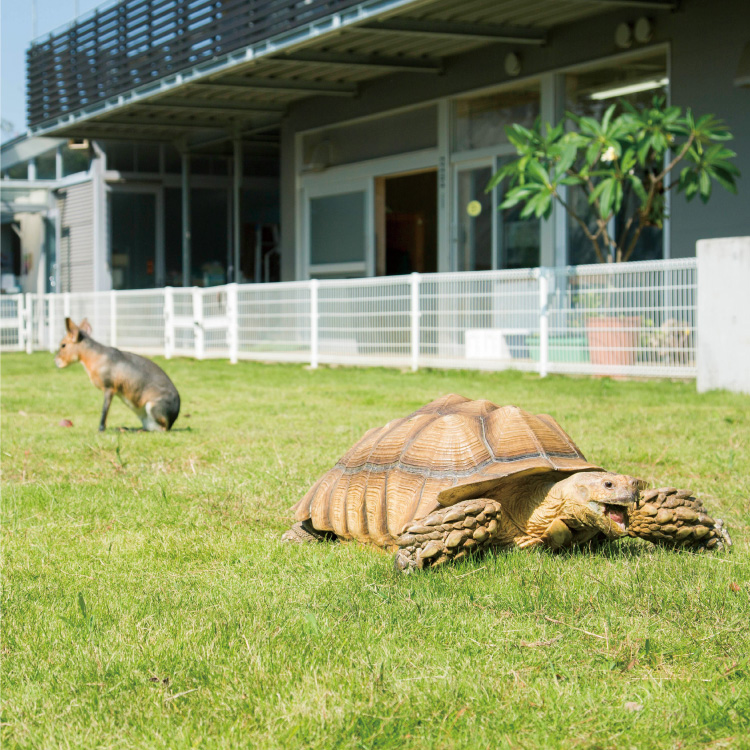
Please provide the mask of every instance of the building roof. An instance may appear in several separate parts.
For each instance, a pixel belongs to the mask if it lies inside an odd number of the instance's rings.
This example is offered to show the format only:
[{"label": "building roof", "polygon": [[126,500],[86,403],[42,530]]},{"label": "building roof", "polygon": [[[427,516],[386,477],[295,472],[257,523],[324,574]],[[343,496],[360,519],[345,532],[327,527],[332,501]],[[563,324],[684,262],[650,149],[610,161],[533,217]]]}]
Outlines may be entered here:
[{"label": "building roof", "polygon": [[[647,11],[672,10],[673,0],[413,0],[306,0],[302,3],[274,0],[217,3],[176,0],[126,0],[35,44],[29,51],[29,109],[32,133],[65,137],[183,142],[189,149],[235,138],[258,148],[277,148],[279,123],[291,104],[307,97],[354,97],[366,82],[400,71],[430,76],[440,74],[448,59],[487,45],[507,45],[509,51],[523,45],[544,45],[554,27],[632,5]],[[186,22],[180,13],[191,13]]]}]

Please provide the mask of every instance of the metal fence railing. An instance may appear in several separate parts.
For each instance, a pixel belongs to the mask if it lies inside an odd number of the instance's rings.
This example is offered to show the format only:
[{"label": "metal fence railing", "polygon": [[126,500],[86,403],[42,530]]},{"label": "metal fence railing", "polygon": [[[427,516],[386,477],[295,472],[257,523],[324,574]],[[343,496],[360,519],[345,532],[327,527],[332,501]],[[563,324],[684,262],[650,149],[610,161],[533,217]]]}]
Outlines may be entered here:
[{"label": "metal fence railing", "polygon": [[432,367],[494,370],[516,368],[546,373],[557,372],[611,375],[695,377],[697,261],[693,258],[623,264],[460,273],[414,274],[407,276],[218,286],[207,288],[178,288],[84,293],[7,295],[0,297],[0,345],[3,351],[55,350],[64,331],[64,318],[89,319],[95,338],[103,343],[147,354],[295,362],[412,367]]}]

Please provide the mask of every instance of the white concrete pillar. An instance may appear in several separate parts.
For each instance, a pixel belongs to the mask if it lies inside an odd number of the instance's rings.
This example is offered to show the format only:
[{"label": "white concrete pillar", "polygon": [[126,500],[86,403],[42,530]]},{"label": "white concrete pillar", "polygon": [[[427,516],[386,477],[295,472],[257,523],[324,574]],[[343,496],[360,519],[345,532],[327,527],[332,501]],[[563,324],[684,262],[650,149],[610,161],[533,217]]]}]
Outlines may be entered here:
[{"label": "white concrete pillar", "polygon": [[750,236],[703,240],[697,242],[697,388],[699,392],[721,389],[750,394]]}]

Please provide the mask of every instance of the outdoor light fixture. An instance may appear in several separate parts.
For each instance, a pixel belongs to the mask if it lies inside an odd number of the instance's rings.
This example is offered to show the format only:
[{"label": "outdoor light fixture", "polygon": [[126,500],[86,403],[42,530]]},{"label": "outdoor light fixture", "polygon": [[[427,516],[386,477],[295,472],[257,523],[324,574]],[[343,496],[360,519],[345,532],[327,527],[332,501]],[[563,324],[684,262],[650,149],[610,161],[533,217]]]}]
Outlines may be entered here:
[{"label": "outdoor light fixture", "polygon": [[313,146],[308,160],[302,165],[302,173],[313,173],[322,172],[329,168],[332,160],[331,155],[331,141],[327,138],[320,141]]},{"label": "outdoor light fixture", "polygon": [[611,87],[589,94],[589,98],[593,100],[604,100],[639,92],[647,91],[660,88],[667,85],[669,81],[668,77],[636,81],[632,83],[614,87]]},{"label": "outdoor light fixture", "polygon": [[505,72],[510,76],[514,77],[519,75],[521,71],[521,62],[519,57],[515,52],[510,52],[505,56],[504,64]]},{"label": "outdoor light fixture", "polygon": [[639,17],[635,23],[634,28],[634,37],[637,42],[643,44],[647,43],[653,38],[653,27],[651,21],[645,17]]},{"label": "outdoor light fixture", "polygon": [[616,28],[614,37],[616,46],[622,49],[626,49],[632,46],[633,40],[633,30],[629,23],[621,22]]}]

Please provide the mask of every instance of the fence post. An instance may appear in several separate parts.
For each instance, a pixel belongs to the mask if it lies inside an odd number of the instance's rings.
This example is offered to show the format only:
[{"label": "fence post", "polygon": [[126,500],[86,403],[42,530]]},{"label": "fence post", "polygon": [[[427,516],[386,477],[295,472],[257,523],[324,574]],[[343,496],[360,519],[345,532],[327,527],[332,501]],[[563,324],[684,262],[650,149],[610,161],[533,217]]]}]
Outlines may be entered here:
[{"label": "fence post", "polygon": [[37,315],[36,319],[37,337],[37,348],[42,351],[45,347],[45,328],[46,324],[45,313],[45,294],[42,292],[37,294]]},{"label": "fence post", "polygon": [[28,293],[25,295],[25,307],[23,319],[23,324],[25,328],[25,347],[27,355],[33,353],[33,297],[32,293]]},{"label": "fence post", "polygon": [[415,372],[418,371],[420,347],[420,274],[417,272],[412,272],[410,279],[411,325],[411,370]]},{"label": "fence post", "polygon": [[25,319],[25,296],[22,292],[16,295],[16,303],[17,307],[16,311],[17,339],[18,339],[17,346],[19,351],[25,351],[25,336],[26,332]]},{"label": "fence post", "polygon": [[63,299],[63,309],[64,317],[66,318],[70,317],[71,311],[71,296],[70,292],[65,292]]},{"label": "fence post", "polygon": [[548,354],[549,332],[548,307],[549,303],[549,280],[548,269],[544,268],[539,268],[539,328],[539,373],[540,377],[546,377],[548,373]]},{"label": "fence post", "polygon": [[111,290],[109,299],[110,301],[110,346],[115,347],[117,346],[117,298],[115,290]]},{"label": "fence post", "polygon": [[229,360],[231,364],[236,364],[238,360],[238,348],[239,344],[238,335],[238,287],[237,283],[229,283],[226,289],[226,312],[228,320],[227,340],[229,351]]},{"label": "fence post", "polygon": [[57,310],[57,294],[47,294],[48,314],[49,348],[49,353],[54,353],[56,350],[56,343],[55,339]]},{"label": "fence post", "polygon": [[318,306],[318,297],[319,281],[316,279],[310,279],[310,367],[315,370],[318,366],[319,353],[318,332],[319,315]]},{"label": "fence post", "polygon": [[175,347],[174,308],[174,299],[173,288],[168,286],[164,288],[164,319],[165,331],[164,336],[165,358],[170,359],[173,355]]},{"label": "fence post", "polygon": [[205,334],[203,326],[203,300],[202,289],[197,287],[193,287],[192,292],[194,330],[194,345],[196,358],[200,360],[204,359],[205,347]]}]

